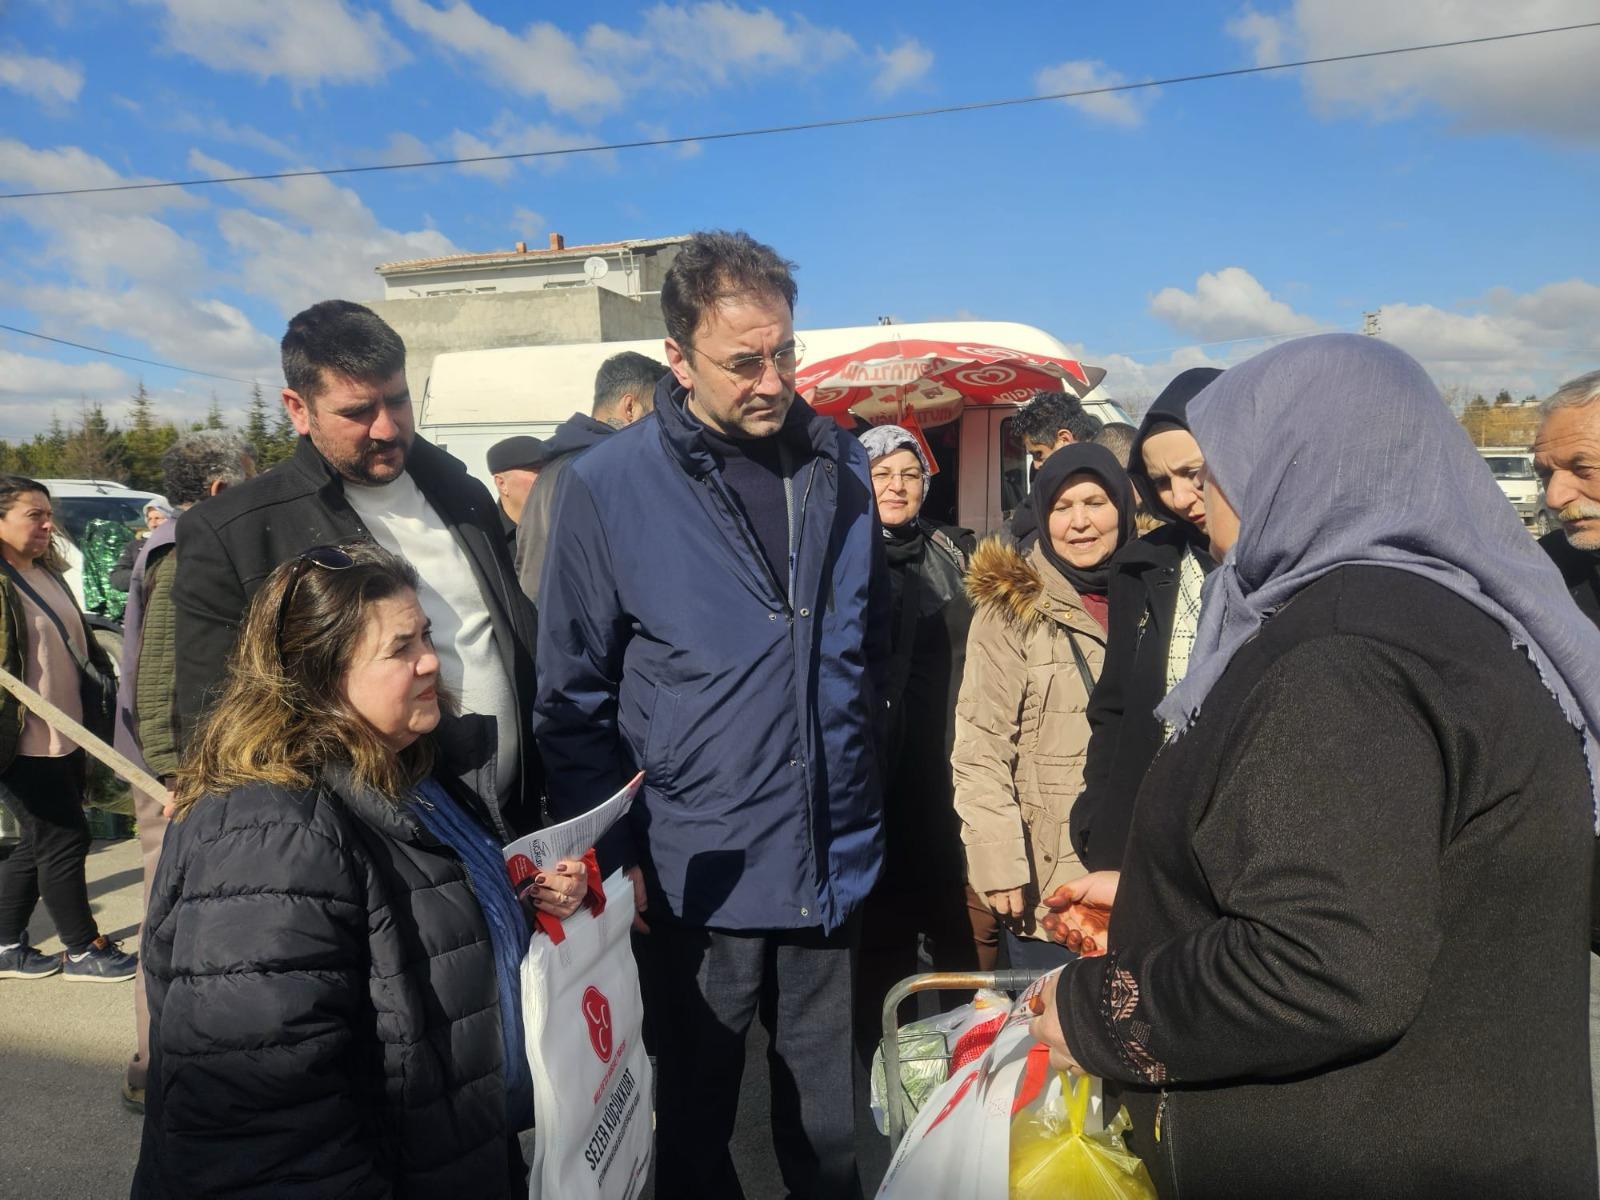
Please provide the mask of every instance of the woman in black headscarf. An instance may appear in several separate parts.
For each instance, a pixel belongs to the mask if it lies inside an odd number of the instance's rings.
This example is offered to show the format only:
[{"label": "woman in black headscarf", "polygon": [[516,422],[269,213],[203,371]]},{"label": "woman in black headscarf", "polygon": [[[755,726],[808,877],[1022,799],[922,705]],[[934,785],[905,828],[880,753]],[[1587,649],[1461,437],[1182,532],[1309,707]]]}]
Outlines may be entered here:
[{"label": "woman in black headscarf", "polygon": [[1073,444],[1056,451],[1038,471],[1030,497],[1040,535],[1026,557],[998,538],[988,539],[974,554],[966,585],[976,607],[958,705],[953,765],[956,809],[962,823],[969,881],[1008,926],[1006,940],[1013,967],[1057,966],[1072,955],[1049,940],[1040,921],[1049,912],[1041,903],[1054,889],[1086,873],[1068,837],[1068,811],[1080,788],[1089,732],[1086,714],[1089,695],[1104,658],[1111,556],[1134,535],[1133,485],[1113,455],[1100,445]]},{"label": "woman in black headscarf", "polygon": [[1209,551],[1204,498],[1197,479],[1205,461],[1186,421],[1189,402],[1222,373],[1214,368],[1191,368],[1174,377],[1146,414],[1130,452],[1129,473],[1149,511],[1166,523],[1129,544],[1117,554],[1109,569],[1110,622],[1104,666],[1087,708],[1090,737],[1082,793],[1071,810],[1072,842],[1083,864],[1093,871],[1120,867],[1136,792],[1166,733],[1153,710],[1184,675],[1198,624],[1201,587],[1215,565]]},{"label": "woman in black headscarf", "polygon": [[[868,1059],[882,1035],[881,1004],[892,985],[917,971],[919,944],[925,938],[934,968],[941,971],[993,970],[998,936],[990,910],[979,901],[976,919],[971,918],[952,796],[950,758],[954,713],[972,610],[962,583],[974,539],[970,530],[937,526],[920,515],[932,481],[931,466],[916,438],[905,428],[885,424],[862,434],[889,573],[891,603],[889,677],[886,691],[887,745],[883,772],[885,869],[863,907],[856,995],[856,1027],[859,1052]],[[978,926],[987,926],[987,946]]]}]

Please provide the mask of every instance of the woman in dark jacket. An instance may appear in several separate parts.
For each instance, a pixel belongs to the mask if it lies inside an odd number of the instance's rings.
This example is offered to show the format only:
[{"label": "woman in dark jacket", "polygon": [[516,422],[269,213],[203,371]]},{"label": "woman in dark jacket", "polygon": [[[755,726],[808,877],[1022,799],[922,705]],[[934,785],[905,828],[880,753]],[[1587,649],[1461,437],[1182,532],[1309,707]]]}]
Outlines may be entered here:
[{"label": "woman in dark jacket", "polygon": [[[515,1135],[531,1123],[531,1085],[521,1038],[519,971],[530,929],[504,868],[496,809],[434,777],[431,733],[441,718],[437,660],[410,566],[372,544],[314,548],[276,569],[251,601],[224,692],[201,728],[179,779],[177,807],[152,890],[143,937],[152,1044],[143,1140],[133,1196],[512,1197],[526,1190]],[[565,861],[537,879],[530,899],[544,911],[570,916],[586,888],[583,864]]]},{"label": "woman in dark jacket", "polygon": [[1104,668],[1090,699],[1088,717],[1091,733],[1084,771],[1084,787],[1071,812],[1071,828],[1075,846],[1084,865],[1093,870],[1119,868],[1137,790],[1167,731],[1155,715],[1155,707],[1184,675],[1198,624],[1202,584],[1215,564],[1208,551],[1204,497],[1197,478],[1204,459],[1185,419],[1189,401],[1222,372],[1213,368],[1190,368],[1174,378],[1146,413],[1130,451],[1129,473],[1149,512],[1166,522],[1123,548],[1112,561],[1108,591],[1110,620]]},{"label": "woman in dark jacket", "polygon": [[1050,987],[1037,1029],[1057,1059],[1126,1086],[1132,1139],[1165,1197],[1594,1197],[1596,1174],[1587,1049],[1587,896],[1600,713],[1600,634],[1576,611],[1419,364],[1378,339],[1330,334],[1285,344],[1229,371],[1191,405],[1190,424],[1206,455],[1207,518],[1213,547],[1227,555],[1213,576],[1189,672],[1159,711],[1176,729],[1140,788],[1122,873],[1089,875],[1075,893],[1083,902],[1112,900],[1109,954],[1074,961]]},{"label": "woman in dark jacket", "polygon": [[[0,979],[39,979],[59,974],[72,981],[115,982],[133,978],[138,961],[99,931],[87,892],[86,863],[92,835],[82,807],[86,768],[85,756],[78,746],[7,692],[0,695],[0,796],[17,820],[20,836],[16,849],[0,865]],[[91,632],[63,576],[65,565],[55,545],[52,505],[45,485],[21,476],[0,476],[0,665],[74,719],[83,720],[81,661],[110,677],[113,667]],[[66,948],[63,955],[45,955],[32,946],[25,926],[41,898]]]},{"label": "woman in dark jacket", "polygon": [[[864,906],[856,990],[858,1046],[867,1055],[882,1035],[880,1006],[891,985],[918,971],[918,941],[926,937],[934,969],[944,971],[993,969],[999,932],[980,900],[969,905],[950,767],[954,714],[972,611],[962,583],[974,537],[969,530],[939,528],[920,515],[933,476],[920,445],[908,430],[886,424],[863,434],[889,571],[891,653],[886,692],[887,744],[883,770],[885,849],[884,869]],[[988,961],[979,962],[979,925],[987,931]]]}]

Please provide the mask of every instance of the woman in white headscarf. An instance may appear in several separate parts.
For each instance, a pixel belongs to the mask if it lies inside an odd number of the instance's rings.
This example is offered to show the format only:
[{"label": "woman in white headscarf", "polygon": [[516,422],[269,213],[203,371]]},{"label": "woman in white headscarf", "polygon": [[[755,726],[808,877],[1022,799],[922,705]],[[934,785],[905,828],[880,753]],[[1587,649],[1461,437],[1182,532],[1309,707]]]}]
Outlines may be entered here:
[{"label": "woman in white headscarf", "polygon": [[1577,611],[1418,363],[1377,339],[1332,335],[1286,343],[1228,371],[1190,404],[1190,426],[1204,453],[1208,535],[1221,564],[1210,578],[1189,671],[1158,711],[1175,729],[1140,787],[1122,871],[1086,877],[1071,898],[1110,904],[1109,953],[1072,962],[1052,987],[1037,1028],[1056,1058],[1121,1085],[1135,1123],[1130,1136],[1165,1196],[1595,1196],[1596,1170],[1588,1068],[1587,897],[1600,693],[1600,636]]}]

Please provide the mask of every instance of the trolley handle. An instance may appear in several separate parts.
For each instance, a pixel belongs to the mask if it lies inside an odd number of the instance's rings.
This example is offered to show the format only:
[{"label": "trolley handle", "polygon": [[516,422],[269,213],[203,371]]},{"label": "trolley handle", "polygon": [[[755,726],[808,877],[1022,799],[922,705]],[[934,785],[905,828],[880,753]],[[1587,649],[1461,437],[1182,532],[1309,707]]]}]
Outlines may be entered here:
[{"label": "trolley handle", "polygon": [[909,1124],[909,1098],[901,1078],[898,1036],[898,1009],[900,1004],[915,993],[930,990],[967,990],[992,989],[1010,992],[1024,990],[1044,972],[1025,969],[1009,969],[989,972],[931,972],[911,976],[895,985],[886,996],[882,1009],[883,1053],[885,1084],[886,1126],[892,1150],[897,1147]]}]

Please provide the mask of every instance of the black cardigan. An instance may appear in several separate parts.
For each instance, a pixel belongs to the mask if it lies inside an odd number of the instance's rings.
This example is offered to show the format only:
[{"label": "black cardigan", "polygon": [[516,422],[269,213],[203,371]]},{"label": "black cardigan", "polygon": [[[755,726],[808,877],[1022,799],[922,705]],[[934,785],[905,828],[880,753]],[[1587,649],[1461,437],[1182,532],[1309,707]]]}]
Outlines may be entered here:
[{"label": "black cardigan", "polygon": [[[1071,812],[1070,835],[1081,860],[1093,871],[1120,867],[1136,795],[1145,773],[1161,745],[1163,730],[1153,711],[1166,694],[1166,675],[1178,593],[1178,573],[1189,542],[1179,526],[1163,525],[1124,547],[1112,560],[1108,593],[1108,634],[1103,669],[1090,698],[1087,715],[1091,731],[1084,772],[1084,786]],[[1210,558],[1201,559],[1209,571]]]},{"label": "black cardigan", "polygon": [[1306,588],[1239,651],[1190,730],[1156,757],[1139,795],[1110,932],[1111,954],[1069,964],[1057,1004],[1072,1052],[1091,1073],[1128,1084],[1133,1141],[1166,1197],[1594,1197],[1596,1169],[1588,1067],[1588,888],[1592,840],[1590,790],[1578,736],[1504,629],[1466,602],[1421,577],[1382,567],[1345,567]]}]

